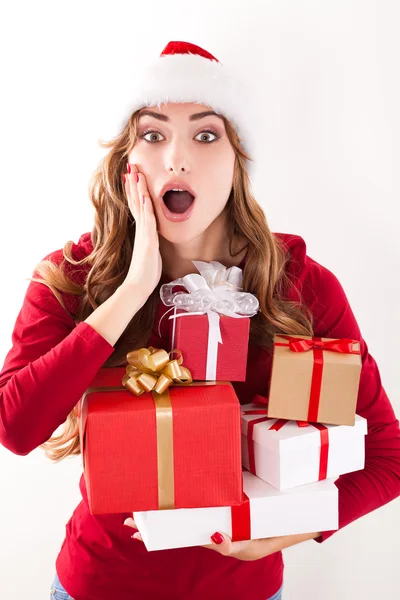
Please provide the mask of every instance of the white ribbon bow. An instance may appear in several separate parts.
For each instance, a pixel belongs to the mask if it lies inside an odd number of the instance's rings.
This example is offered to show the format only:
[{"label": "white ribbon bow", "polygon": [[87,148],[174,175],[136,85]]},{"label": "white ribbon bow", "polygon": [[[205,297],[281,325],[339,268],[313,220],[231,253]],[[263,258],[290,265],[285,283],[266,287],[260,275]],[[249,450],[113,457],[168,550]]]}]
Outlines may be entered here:
[{"label": "white ribbon bow", "polygon": [[[236,266],[227,268],[217,261],[206,262],[202,261],[192,261],[200,273],[190,274],[161,286],[160,295],[162,302],[167,306],[171,306],[175,313],[168,318],[174,319],[172,335],[171,351],[174,347],[175,337],[175,319],[184,316],[189,316],[195,314],[207,314],[209,323],[209,331],[206,374],[206,380],[215,380],[217,363],[218,343],[223,343],[220,330],[220,315],[229,316],[235,318],[242,318],[254,316],[258,312],[259,302],[253,294],[242,291],[242,270]],[[171,292],[175,286],[184,286],[188,292]],[[184,309],[186,313],[177,314],[177,308]],[[159,334],[161,338],[160,329],[161,319],[159,325]]]}]

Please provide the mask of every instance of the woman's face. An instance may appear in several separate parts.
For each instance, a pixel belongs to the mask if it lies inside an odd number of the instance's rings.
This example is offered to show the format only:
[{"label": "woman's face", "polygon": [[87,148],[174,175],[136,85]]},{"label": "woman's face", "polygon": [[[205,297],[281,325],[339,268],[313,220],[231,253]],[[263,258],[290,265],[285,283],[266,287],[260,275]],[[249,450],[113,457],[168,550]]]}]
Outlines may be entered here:
[{"label": "woman's face", "polygon": [[[136,164],[139,171],[145,175],[147,186],[152,198],[159,232],[164,238],[173,243],[182,243],[189,242],[203,233],[222,212],[228,200],[232,188],[235,154],[227,135],[223,120],[215,114],[205,114],[211,111],[210,107],[195,103],[169,103],[158,107],[148,107],[141,109],[138,127],[138,139],[129,155],[129,162]],[[184,188],[187,184],[196,197],[193,202],[187,194],[169,193],[163,198],[163,187],[171,181],[173,188]]]}]

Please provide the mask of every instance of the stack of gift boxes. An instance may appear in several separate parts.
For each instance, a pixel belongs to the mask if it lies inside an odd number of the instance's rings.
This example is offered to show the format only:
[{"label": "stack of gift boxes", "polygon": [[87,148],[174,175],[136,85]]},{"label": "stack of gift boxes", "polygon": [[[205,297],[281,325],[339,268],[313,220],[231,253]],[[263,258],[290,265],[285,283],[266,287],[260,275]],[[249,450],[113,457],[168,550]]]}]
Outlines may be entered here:
[{"label": "stack of gift boxes", "polygon": [[[250,323],[250,318],[258,311],[258,301],[250,294],[241,292],[241,270],[235,266],[227,270],[221,263],[195,263],[200,272],[162,286],[161,298],[173,313],[166,316],[169,326],[169,350],[150,347],[133,350],[127,354],[128,367],[101,369],[80,401],[80,437],[83,466],[91,514],[131,512],[148,551],[209,544],[214,531],[224,531],[235,541],[338,529],[338,490],[334,482],[339,475],[363,469],[366,426],[365,419],[355,414],[361,368],[360,344],[356,340],[319,338],[296,335],[275,335],[268,398],[256,395],[251,404],[241,406],[231,382],[245,381]],[[173,292],[180,285],[184,291]]]}]

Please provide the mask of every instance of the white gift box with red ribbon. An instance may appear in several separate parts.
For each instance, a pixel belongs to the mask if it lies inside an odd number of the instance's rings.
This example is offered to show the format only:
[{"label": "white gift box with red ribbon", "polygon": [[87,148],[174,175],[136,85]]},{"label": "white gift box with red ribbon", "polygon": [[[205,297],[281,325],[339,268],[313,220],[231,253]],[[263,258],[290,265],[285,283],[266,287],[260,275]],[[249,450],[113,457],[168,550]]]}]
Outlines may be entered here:
[{"label": "white gift box with red ribbon", "polygon": [[367,420],[356,414],[354,426],[311,423],[282,419],[268,418],[266,405],[264,409],[258,402],[241,406],[242,436],[242,466],[278,490],[283,490],[327,479],[333,479],[343,474],[363,469],[365,464],[365,436],[367,432]]},{"label": "white gift box with red ribbon", "polygon": [[243,471],[244,502],[237,506],[158,510],[134,512],[133,517],[147,550],[151,551],[185,547],[206,545],[211,543],[210,536],[217,531],[226,533],[235,541],[334,530],[338,530],[338,489],[331,479],[326,480],[284,491],[278,491],[273,487],[247,471]]}]

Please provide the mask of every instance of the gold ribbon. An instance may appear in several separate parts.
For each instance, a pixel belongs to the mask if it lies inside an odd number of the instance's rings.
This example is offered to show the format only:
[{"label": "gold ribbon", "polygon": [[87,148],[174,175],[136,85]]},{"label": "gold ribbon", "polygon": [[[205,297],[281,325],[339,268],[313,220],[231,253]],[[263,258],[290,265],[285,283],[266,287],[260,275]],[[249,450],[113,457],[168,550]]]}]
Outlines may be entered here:
[{"label": "gold ribbon", "polygon": [[[137,397],[143,393],[152,391],[156,414],[157,459],[158,479],[158,497],[159,509],[171,509],[175,507],[174,490],[174,464],[173,441],[173,418],[171,401],[168,388],[173,382],[181,384],[191,384],[193,380],[190,371],[181,365],[183,360],[180,350],[173,350],[169,353],[162,349],[157,349],[150,347],[132,351],[127,354],[127,362],[126,373],[122,380],[122,385]],[[176,353],[180,355],[178,359],[169,359]]]}]

